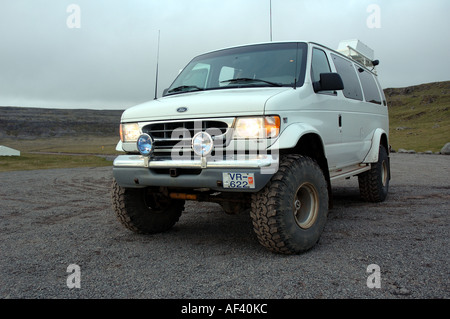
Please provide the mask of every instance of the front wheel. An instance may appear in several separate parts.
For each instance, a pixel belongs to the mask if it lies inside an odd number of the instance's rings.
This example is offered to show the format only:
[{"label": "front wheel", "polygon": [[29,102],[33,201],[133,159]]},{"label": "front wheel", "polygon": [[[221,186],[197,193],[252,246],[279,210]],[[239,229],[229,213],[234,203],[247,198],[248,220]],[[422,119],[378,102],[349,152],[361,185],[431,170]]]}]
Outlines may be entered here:
[{"label": "front wheel", "polygon": [[310,249],[318,242],[326,222],[328,211],[328,192],[326,180],[319,165],[311,158],[298,155],[289,155],[281,159],[279,170],[264,189],[253,195],[251,214],[254,230],[260,243],[265,247],[274,252],[286,254],[296,254],[304,252]]},{"label": "front wheel", "polygon": [[171,199],[167,196],[161,193],[155,192],[151,192],[146,188],[124,188],[119,186],[114,179],[112,186],[112,197],[113,207],[120,222],[127,228],[137,233],[149,234],[162,232],[171,228],[179,219],[184,208],[185,201]]}]

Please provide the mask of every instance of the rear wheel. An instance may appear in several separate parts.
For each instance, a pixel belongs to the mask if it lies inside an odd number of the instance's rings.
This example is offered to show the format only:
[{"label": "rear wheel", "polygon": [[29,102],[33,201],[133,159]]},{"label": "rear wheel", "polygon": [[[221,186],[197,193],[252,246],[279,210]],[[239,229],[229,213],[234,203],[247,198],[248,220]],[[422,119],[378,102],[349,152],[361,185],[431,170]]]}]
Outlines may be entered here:
[{"label": "rear wheel", "polygon": [[179,219],[184,208],[185,200],[174,200],[163,194],[158,192],[151,192],[146,188],[121,188],[114,179],[112,186],[112,195],[113,207],[120,222],[127,228],[135,232],[149,234],[162,232],[172,228]]},{"label": "rear wheel", "polygon": [[253,195],[251,214],[254,230],[260,243],[265,247],[274,252],[288,254],[297,254],[309,250],[318,242],[326,222],[328,211],[328,193],[326,180],[318,164],[310,158],[298,155],[290,155],[282,158],[278,172],[274,175],[268,185],[261,191]]},{"label": "rear wheel", "polygon": [[389,158],[386,150],[384,146],[380,146],[379,153],[378,162],[373,164],[370,170],[358,175],[358,179],[360,192],[361,197],[365,200],[371,202],[381,202],[385,200],[387,196],[389,187],[390,171],[390,167]]}]

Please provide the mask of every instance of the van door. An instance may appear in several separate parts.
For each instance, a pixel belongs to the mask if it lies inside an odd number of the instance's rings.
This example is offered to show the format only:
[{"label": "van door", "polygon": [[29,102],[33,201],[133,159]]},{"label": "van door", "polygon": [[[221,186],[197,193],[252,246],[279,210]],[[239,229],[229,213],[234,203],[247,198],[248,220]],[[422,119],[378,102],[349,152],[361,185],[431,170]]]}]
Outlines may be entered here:
[{"label": "van door", "polygon": [[[336,107],[337,97],[337,92],[331,91],[320,91],[312,96],[311,107],[311,113],[309,116],[310,119],[315,119],[316,125],[320,131],[324,144],[325,151],[329,167],[336,167],[342,159],[342,150],[341,145],[342,139],[339,118],[340,113]],[[320,73],[332,73],[327,55],[324,50],[315,47],[312,49],[311,72],[311,83],[313,83],[320,80]]]},{"label": "van door", "polygon": [[339,102],[336,106],[340,112],[342,142],[341,146],[343,151],[341,158],[341,166],[345,166],[360,163],[364,158],[363,153],[367,153],[369,148],[365,147],[363,139],[367,136],[371,126],[368,111],[364,106],[365,103],[363,93],[357,73],[353,62],[335,54],[331,54],[336,71],[340,74],[344,84],[344,89],[340,95]]}]

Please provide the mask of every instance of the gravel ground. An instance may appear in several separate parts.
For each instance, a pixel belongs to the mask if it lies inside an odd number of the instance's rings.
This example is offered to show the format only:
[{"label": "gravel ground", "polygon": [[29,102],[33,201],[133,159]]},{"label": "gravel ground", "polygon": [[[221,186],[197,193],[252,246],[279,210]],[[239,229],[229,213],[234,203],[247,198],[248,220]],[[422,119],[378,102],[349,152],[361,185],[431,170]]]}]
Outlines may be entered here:
[{"label": "gravel ground", "polygon": [[[0,298],[196,298],[264,299],[333,298],[415,299],[422,298],[450,298],[449,262],[449,213],[450,192],[449,181],[450,156],[405,154],[392,154],[392,177],[389,199],[379,205],[360,201],[356,178],[333,184],[335,203],[320,241],[314,249],[302,255],[282,256],[266,251],[256,240],[248,213],[231,216],[224,213],[217,204],[188,202],[184,213],[174,228],[168,232],[151,236],[133,234],[120,224],[112,211],[110,198],[111,168],[90,168],[24,171],[0,173]],[[66,268],[73,263],[81,267],[81,288],[68,288],[67,280],[71,274]],[[373,263],[380,267],[381,288],[368,288],[367,279],[372,273],[367,273],[367,267]]]}]

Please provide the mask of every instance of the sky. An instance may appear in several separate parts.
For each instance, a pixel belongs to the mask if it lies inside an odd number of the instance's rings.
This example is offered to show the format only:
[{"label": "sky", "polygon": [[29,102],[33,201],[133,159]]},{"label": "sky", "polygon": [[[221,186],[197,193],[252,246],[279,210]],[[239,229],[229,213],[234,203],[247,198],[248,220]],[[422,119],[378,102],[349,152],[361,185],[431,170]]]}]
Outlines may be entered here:
[{"label": "sky", "polygon": [[231,46],[272,41],[314,41],[335,49],[341,40],[358,39],[373,49],[380,64],[377,68],[382,88],[401,87],[450,80],[450,35],[450,0],[191,0],[0,0],[0,106],[15,106],[61,108],[122,109],[153,99],[155,94],[156,68],[158,63],[158,98],[172,82],[180,70],[195,56],[202,53]]}]

